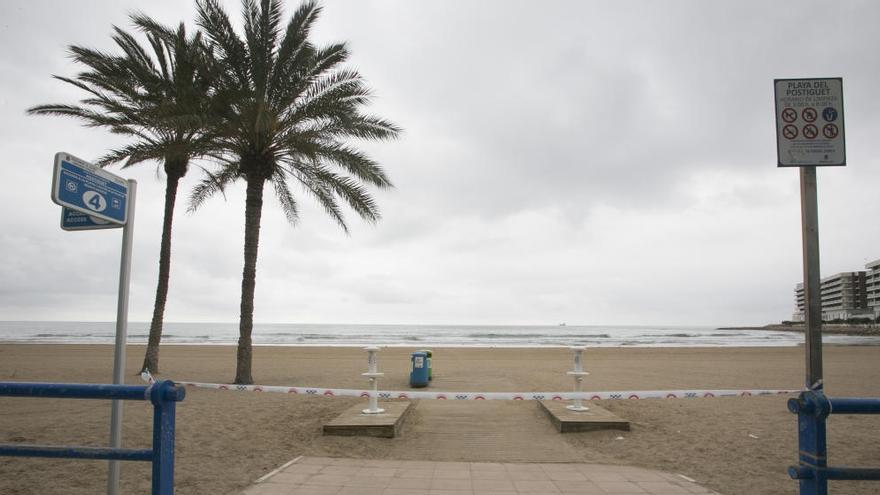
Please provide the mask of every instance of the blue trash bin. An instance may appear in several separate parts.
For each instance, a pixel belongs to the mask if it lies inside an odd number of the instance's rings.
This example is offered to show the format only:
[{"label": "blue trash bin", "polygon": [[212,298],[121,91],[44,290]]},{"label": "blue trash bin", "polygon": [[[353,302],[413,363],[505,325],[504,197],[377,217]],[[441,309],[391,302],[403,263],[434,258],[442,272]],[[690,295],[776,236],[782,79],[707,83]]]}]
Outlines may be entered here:
[{"label": "blue trash bin", "polygon": [[410,386],[416,388],[427,387],[429,378],[428,371],[427,353],[422,351],[413,352],[411,358],[411,363]]}]

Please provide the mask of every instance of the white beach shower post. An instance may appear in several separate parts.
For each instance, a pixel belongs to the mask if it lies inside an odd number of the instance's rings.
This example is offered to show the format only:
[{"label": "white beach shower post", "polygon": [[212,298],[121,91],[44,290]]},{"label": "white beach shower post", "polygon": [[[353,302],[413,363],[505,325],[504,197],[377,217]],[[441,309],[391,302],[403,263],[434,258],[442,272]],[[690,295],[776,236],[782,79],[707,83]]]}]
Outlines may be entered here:
[{"label": "white beach shower post", "polygon": [[[582,384],[584,377],[590,373],[583,370],[583,353],[587,347],[581,346],[571,346],[571,348],[574,353],[574,371],[568,371],[567,374],[572,375],[575,381],[574,390],[576,394],[582,394]],[[579,395],[573,399],[573,404],[566,406],[569,410],[580,412],[588,411],[590,409],[583,405],[582,399]]]},{"label": "white beach shower post", "polygon": [[378,371],[377,358],[376,354],[381,349],[373,346],[364,348],[368,353],[368,372],[362,374],[362,376],[368,377],[370,381],[371,389],[369,396],[369,403],[368,408],[361,411],[365,414],[379,414],[385,411],[378,407],[378,378],[385,375]]}]

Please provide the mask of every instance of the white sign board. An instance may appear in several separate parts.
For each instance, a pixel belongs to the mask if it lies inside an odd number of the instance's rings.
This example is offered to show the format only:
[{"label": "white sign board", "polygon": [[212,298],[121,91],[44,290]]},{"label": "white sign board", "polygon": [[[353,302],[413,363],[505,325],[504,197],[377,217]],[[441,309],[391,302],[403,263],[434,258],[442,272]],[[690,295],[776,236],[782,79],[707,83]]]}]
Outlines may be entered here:
[{"label": "white sign board", "polygon": [[846,162],[842,78],[820,78],[818,79],[778,79],[774,80],[775,92],[776,122],[778,167],[829,166],[844,166]]}]

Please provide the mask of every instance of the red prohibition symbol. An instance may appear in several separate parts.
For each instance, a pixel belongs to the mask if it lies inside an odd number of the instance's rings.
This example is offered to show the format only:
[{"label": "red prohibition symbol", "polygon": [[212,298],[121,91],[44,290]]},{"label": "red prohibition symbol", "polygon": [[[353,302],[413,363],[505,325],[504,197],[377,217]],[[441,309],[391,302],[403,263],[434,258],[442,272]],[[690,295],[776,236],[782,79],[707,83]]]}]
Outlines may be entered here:
[{"label": "red prohibition symbol", "polygon": [[829,139],[832,139],[838,136],[839,132],[838,128],[835,124],[829,123],[824,125],[822,131],[824,136]]},{"label": "red prohibition symbol", "polygon": [[784,126],[782,130],[783,136],[787,139],[791,140],[796,138],[798,135],[798,127],[789,124]]},{"label": "red prohibition symbol", "polygon": [[802,111],[801,115],[804,121],[809,122],[813,122],[817,119],[818,113],[814,108],[810,107],[805,107]]},{"label": "red prohibition symbol", "polygon": [[784,121],[788,123],[793,123],[797,118],[797,113],[794,109],[790,108],[785,108],[782,112],[781,116]]},{"label": "red prohibition symbol", "polygon": [[818,130],[815,125],[811,124],[807,124],[803,129],[803,136],[809,139],[815,139],[818,135]]}]

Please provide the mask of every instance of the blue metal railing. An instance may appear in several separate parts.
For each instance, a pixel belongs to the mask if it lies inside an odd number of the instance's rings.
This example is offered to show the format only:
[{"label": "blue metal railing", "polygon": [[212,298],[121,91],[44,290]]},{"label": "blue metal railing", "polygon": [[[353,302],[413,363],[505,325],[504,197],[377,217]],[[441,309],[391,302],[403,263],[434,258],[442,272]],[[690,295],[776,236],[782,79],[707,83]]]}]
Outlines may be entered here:
[{"label": "blue metal railing", "polygon": [[866,468],[828,467],[827,462],[826,419],[830,414],[880,414],[880,399],[870,398],[828,398],[819,390],[802,392],[797,399],[788,399],[788,410],[798,415],[799,443],[799,465],[788,468],[790,478],[799,480],[800,495],[828,495],[828,480],[880,480],[880,469]]},{"label": "blue metal railing", "polygon": [[123,449],[75,446],[56,446],[13,444],[0,444],[0,456],[120,460],[127,461],[152,461],[152,495],[173,495],[175,419],[176,402],[183,401],[186,390],[170,381],[160,381],[148,386],[8,382],[0,382],[0,396],[82,399],[149,400],[154,405],[152,449]]}]

